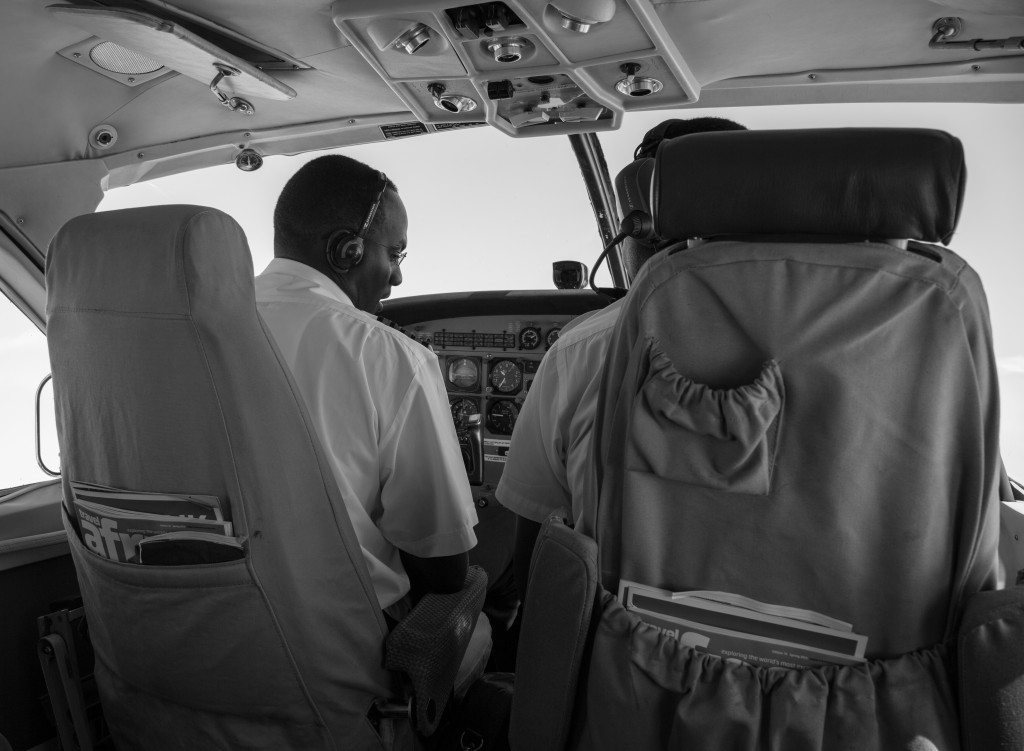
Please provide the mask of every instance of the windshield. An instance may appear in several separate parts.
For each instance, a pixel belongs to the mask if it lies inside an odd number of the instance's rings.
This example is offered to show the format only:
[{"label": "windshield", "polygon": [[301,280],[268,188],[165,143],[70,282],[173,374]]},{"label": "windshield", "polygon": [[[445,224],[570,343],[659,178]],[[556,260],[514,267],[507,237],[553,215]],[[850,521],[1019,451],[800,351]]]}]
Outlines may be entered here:
[{"label": "windshield", "polygon": [[[409,213],[409,254],[402,268],[405,283],[393,290],[394,297],[431,293],[503,289],[551,289],[551,261],[578,260],[592,266],[601,249],[597,227],[573,153],[566,138],[510,138],[492,128],[481,127],[338,150],[384,171],[396,182]],[[989,299],[1001,385],[1003,453],[1011,474],[1024,474],[1024,338],[1017,325],[1017,288],[1024,273],[1018,238],[1024,236],[1024,212],[1020,212],[1022,193],[1016,171],[1006,166],[1024,163],[1024,105],[853,104],[849,105],[804,105],[630,113],[620,130],[599,135],[612,177],[633,158],[634,149],[649,128],[669,117],[725,116],[753,129],[868,126],[883,127],[926,127],[946,130],[964,141],[968,171],[967,191],[961,221],[950,246],[972,264],[984,281]],[[272,217],[275,200],[286,180],[316,153],[293,157],[270,157],[259,171],[245,174],[230,164],[109,191],[98,210],[167,203],[191,203],[218,207],[238,220],[248,236],[257,274],[272,258]],[[600,285],[611,284],[606,269],[597,275]]]},{"label": "windshield", "polygon": [[[573,152],[566,138],[513,139],[488,126],[337,150],[381,170],[396,183],[409,215],[408,254],[402,265],[404,283],[393,290],[393,297],[467,290],[552,289],[551,260],[578,260],[590,265],[599,251],[597,227]],[[105,197],[98,210],[168,203],[192,203],[220,208],[235,218],[247,234],[257,274],[273,257],[273,209],[284,183],[302,164],[326,152],[315,152],[296,157],[269,157],[259,171],[245,174],[231,164],[112,190]]]}]

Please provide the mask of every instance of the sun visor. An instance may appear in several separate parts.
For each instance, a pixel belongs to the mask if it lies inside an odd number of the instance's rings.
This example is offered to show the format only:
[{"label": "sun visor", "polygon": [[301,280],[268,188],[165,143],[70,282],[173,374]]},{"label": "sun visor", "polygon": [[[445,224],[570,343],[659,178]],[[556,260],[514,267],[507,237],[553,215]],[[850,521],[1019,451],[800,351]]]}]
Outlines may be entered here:
[{"label": "sun visor", "polygon": [[233,72],[218,81],[218,89],[229,97],[249,97],[284,101],[296,97],[296,91],[250,63],[228,52],[177,24],[152,15],[131,10],[63,5],[50,5],[47,9],[56,16],[100,38],[120,45],[208,86],[224,67]]},{"label": "sun visor", "polygon": [[137,208],[84,215],[68,221],[54,237],[47,256],[47,316],[56,309],[101,311],[113,314],[139,314],[163,317],[192,317],[229,315],[240,307],[240,298],[255,307],[252,260],[243,230],[228,214],[203,206],[175,205]]},{"label": "sun visor", "polygon": [[664,142],[657,152],[653,188],[653,210],[656,232],[661,238],[675,240],[729,236],[839,237],[869,240],[910,239],[948,243],[956,227],[962,203],[966,174],[962,145],[957,138],[939,130],[850,128],[842,129],[717,132],[688,135]]}]

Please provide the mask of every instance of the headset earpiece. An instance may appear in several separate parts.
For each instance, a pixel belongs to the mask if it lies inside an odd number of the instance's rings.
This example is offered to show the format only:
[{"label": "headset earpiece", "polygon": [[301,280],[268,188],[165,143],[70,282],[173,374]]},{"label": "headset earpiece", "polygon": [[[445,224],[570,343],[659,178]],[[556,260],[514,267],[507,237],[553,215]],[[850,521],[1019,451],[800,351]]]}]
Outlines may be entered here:
[{"label": "headset earpiece", "polygon": [[332,234],[328,240],[326,250],[326,258],[329,266],[338,273],[344,273],[361,263],[363,256],[363,240],[350,231],[344,230],[338,230]]},{"label": "headset earpiece", "polygon": [[364,238],[379,208],[389,182],[383,172],[377,172],[378,182],[377,190],[372,201],[368,207],[362,223],[356,232],[346,229],[336,230],[328,239],[325,251],[327,263],[336,273],[345,273],[362,262],[364,251]]}]

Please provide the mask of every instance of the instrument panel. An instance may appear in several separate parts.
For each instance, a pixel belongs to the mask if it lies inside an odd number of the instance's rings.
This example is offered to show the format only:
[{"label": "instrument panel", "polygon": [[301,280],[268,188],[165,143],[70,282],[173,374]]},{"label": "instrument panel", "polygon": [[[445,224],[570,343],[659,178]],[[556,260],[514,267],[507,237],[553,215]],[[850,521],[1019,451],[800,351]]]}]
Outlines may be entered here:
[{"label": "instrument panel", "polygon": [[451,412],[469,478],[472,484],[496,484],[501,475],[514,428],[531,383],[545,352],[556,339],[561,327],[568,319],[532,321],[502,319],[459,321],[436,328],[442,321],[422,326],[422,333],[413,327],[416,337],[435,351],[449,397]]},{"label": "instrument panel", "polygon": [[512,553],[516,517],[498,502],[494,492],[505,467],[511,436],[542,359],[568,323],[581,314],[604,307],[610,300],[589,290],[550,290],[542,291],[478,291],[389,299],[384,302],[385,322],[401,330],[434,352],[449,401],[450,412],[478,517],[476,532],[478,544],[470,553],[470,562],[483,567],[494,580],[505,572]]},{"label": "instrument panel", "polygon": [[504,468],[512,434],[524,402],[543,357],[558,338],[562,328],[580,314],[603,306],[607,301],[587,291],[556,291],[531,293],[483,292],[387,300],[384,314],[396,321],[401,329],[434,352],[448,396],[451,415],[470,483],[483,489],[495,487]]}]

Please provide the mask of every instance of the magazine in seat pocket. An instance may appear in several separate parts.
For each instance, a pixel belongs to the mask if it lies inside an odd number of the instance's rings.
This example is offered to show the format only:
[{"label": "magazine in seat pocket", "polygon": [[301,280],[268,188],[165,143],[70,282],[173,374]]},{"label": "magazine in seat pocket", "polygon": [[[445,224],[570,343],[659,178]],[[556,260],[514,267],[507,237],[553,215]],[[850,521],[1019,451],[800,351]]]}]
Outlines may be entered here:
[{"label": "magazine in seat pocket", "polygon": [[[65,513],[65,523],[98,661],[113,675],[129,694],[142,692],[173,704],[205,712],[306,725],[319,724],[303,690],[288,650],[277,629],[274,618],[251,573],[246,557],[228,562],[199,565],[154,566],[120,562],[93,554],[74,533]],[[120,697],[102,697],[120,706]]]},{"label": "magazine in seat pocket", "polygon": [[601,751],[625,748],[652,748],[693,751],[718,751],[722,749],[761,749],[769,751],[856,749],[860,751],[887,751],[912,748],[959,749],[959,727],[948,646],[941,644],[885,659],[872,659],[856,665],[823,665],[801,668],[765,667],[737,659],[699,652],[626,610],[611,593],[603,592],[600,596],[585,690],[581,692],[585,706],[577,747]]},{"label": "magazine in seat pocket", "polygon": [[753,383],[730,389],[716,389],[683,376],[653,340],[649,347],[649,367],[647,376],[635,397],[630,421],[626,462],[628,469],[649,473],[664,479],[738,493],[768,495],[770,488],[785,396],[781,370],[774,360],[766,361]]}]

